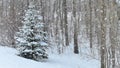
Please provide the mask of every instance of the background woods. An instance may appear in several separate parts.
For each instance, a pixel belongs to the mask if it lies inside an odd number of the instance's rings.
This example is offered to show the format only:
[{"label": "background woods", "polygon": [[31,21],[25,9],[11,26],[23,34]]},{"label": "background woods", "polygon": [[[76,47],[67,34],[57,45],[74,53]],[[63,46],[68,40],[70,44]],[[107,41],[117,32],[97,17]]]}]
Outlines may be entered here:
[{"label": "background woods", "polygon": [[49,45],[52,49],[51,51],[53,52],[55,51],[60,54],[63,53],[65,53],[68,48],[71,52],[71,53],[80,54],[81,56],[85,56],[95,58],[101,60],[101,68],[119,68],[120,66],[120,38],[119,40],[120,34],[120,1],[118,0],[0,0],[0,43],[3,45],[7,45],[11,47],[15,47],[15,40],[14,38],[15,32],[19,31],[18,27],[21,27],[22,25],[21,21],[23,20],[23,16],[25,12],[26,8],[27,9],[30,2],[33,1],[36,6],[35,8],[40,11],[43,18],[43,23],[45,23],[45,27],[44,30],[47,31],[48,35],[48,39]]}]

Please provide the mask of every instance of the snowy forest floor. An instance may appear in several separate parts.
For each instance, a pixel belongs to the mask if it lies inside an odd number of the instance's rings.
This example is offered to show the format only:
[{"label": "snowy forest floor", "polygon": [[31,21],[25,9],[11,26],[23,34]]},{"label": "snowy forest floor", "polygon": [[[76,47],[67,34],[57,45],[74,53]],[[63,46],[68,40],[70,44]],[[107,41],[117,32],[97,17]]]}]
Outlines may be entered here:
[{"label": "snowy forest floor", "polygon": [[85,58],[80,57],[80,55],[70,54],[65,54],[59,55],[51,54],[49,55],[49,59],[45,62],[38,62],[31,60],[20,57],[16,55],[17,53],[18,52],[14,49],[6,47],[0,47],[0,68],[99,68],[100,66],[100,64],[98,60]]}]

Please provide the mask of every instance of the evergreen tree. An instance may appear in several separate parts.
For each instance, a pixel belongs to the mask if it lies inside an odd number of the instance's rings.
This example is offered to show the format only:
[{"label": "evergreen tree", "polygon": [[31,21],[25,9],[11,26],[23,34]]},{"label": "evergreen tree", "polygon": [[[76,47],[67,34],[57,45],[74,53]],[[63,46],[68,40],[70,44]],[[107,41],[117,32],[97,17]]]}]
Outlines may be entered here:
[{"label": "evergreen tree", "polygon": [[44,23],[42,21],[42,16],[39,15],[39,11],[35,10],[35,7],[31,2],[28,8],[25,12],[24,21],[22,21],[23,25],[23,26],[19,28],[19,32],[17,32],[15,37],[17,46],[21,47],[20,48],[20,53],[19,55],[26,58],[35,60],[39,61],[45,58],[48,58],[48,56],[45,49],[46,49],[47,45],[46,40],[47,40],[47,36],[45,31],[44,30]]}]

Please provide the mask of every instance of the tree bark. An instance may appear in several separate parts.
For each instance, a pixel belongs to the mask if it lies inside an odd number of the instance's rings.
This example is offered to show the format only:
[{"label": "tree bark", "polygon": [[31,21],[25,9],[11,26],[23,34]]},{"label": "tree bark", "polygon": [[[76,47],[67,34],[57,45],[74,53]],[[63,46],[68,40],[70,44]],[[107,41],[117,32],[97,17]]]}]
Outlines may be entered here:
[{"label": "tree bark", "polygon": [[79,53],[78,44],[78,26],[77,22],[78,24],[76,17],[76,4],[75,0],[73,0],[73,17],[74,29],[74,53],[77,54]]},{"label": "tree bark", "polygon": [[101,16],[100,20],[101,24],[101,34],[102,32],[101,39],[101,45],[100,49],[101,51],[100,50],[101,54],[101,68],[106,68],[105,58],[106,54],[105,50],[106,48],[106,28],[105,15],[105,5],[104,0],[101,0],[100,6],[102,7],[100,9],[101,13],[100,11]]},{"label": "tree bark", "polygon": [[67,47],[69,45],[68,34],[68,27],[67,14],[67,1],[65,0],[63,0],[63,9],[64,19],[65,31],[65,43]]}]

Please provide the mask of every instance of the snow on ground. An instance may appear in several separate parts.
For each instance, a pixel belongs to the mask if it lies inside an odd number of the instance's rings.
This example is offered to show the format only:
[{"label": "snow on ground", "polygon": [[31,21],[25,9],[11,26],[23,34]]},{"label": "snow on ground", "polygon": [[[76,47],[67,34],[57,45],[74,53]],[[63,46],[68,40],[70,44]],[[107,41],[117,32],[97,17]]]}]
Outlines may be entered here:
[{"label": "snow on ground", "polygon": [[49,56],[49,59],[45,62],[38,62],[31,60],[20,57],[16,55],[17,53],[18,52],[14,49],[6,47],[0,47],[0,68],[99,68],[100,66],[98,60],[94,60],[93,58],[93,60],[80,58],[80,56],[78,55],[69,54],[68,56],[68,54],[62,55],[53,55],[53,54]]}]

